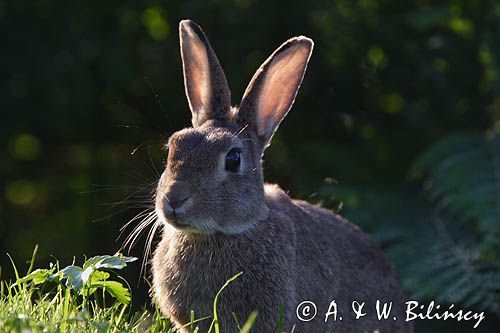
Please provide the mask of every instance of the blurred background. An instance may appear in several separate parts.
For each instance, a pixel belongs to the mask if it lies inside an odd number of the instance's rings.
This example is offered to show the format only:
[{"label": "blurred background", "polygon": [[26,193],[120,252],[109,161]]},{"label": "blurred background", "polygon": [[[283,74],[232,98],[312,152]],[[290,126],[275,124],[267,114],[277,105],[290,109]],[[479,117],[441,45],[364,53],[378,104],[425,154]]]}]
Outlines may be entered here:
[{"label": "blurred background", "polygon": [[[190,114],[184,94],[177,31],[178,20],[191,17],[203,27],[224,68],[232,91],[233,104],[238,104],[246,85],[257,68],[277,46],[289,37],[303,34],[315,39],[315,50],[295,104],[265,155],[265,179],[279,183],[290,195],[325,205],[341,213],[373,235],[385,249],[412,298],[450,303],[486,313],[486,319],[475,332],[493,332],[500,322],[500,43],[500,3],[496,1],[321,1],[227,0],[191,1],[98,1],[74,2],[0,0],[0,141],[0,263],[3,279],[13,275],[6,252],[23,268],[36,243],[40,245],[37,266],[44,266],[56,259],[67,265],[75,258],[80,264],[85,256],[115,253],[125,238],[117,239],[124,224],[152,204],[151,195],[167,154],[161,147],[172,132],[190,125]],[[473,332],[471,322],[417,322],[417,332]],[[139,276],[139,264],[129,266],[127,278],[134,283],[134,307],[148,304],[147,285]],[[131,254],[143,258],[144,238],[132,249]]]}]

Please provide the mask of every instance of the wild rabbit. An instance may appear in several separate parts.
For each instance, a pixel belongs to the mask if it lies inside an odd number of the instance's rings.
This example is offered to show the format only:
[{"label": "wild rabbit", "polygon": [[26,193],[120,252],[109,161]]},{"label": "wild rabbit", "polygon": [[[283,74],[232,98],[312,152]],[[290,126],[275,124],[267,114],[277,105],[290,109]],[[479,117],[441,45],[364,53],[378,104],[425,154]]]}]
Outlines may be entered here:
[{"label": "wild rabbit", "polygon": [[[276,332],[282,306],[284,310],[283,331],[290,331],[295,324],[295,332],[382,332],[412,332],[411,326],[404,321],[404,291],[379,247],[360,229],[330,211],[299,200],[292,200],[278,185],[264,184],[261,158],[275,131],[292,106],[312,52],[313,40],[303,36],[291,38],[279,47],[256,72],[245,92],[239,107],[231,107],[230,91],[221,65],[201,28],[191,20],[180,21],[180,41],[185,88],[192,116],[193,127],[178,131],[169,138],[167,166],[159,181],[156,194],[156,214],[162,222],[163,233],[152,262],[154,296],[164,314],[168,316],[180,327],[190,322],[191,309],[198,318],[212,315],[214,297],[224,282],[239,272],[244,272],[224,290],[218,302],[219,324],[224,332],[238,331],[232,312],[243,323],[253,310],[259,311],[253,332]],[[299,321],[297,306],[305,300],[315,302],[318,315],[311,321]],[[380,321],[376,318],[375,303],[376,299],[393,303],[390,319]],[[366,303],[362,310],[368,314],[356,321],[351,305],[353,300]],[[332,315],[325,324],[325,316],[333,299],[337,305],[338,316],[335,322]],[[197,323],[201,332],[208,332],[210,319]]]}]

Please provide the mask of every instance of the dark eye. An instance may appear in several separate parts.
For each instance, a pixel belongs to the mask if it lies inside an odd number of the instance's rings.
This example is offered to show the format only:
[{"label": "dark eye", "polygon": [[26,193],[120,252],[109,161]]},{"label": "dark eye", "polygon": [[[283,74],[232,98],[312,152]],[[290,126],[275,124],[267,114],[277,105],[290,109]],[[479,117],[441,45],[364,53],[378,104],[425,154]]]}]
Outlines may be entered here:
[{"label": "dark eye", "polygon": [[231,172],[237,172],[239,171],[240,163],[241,157],[240,159],[241,150],[238,148],[232,148],[227,154],[225,158],[225,170]]}]

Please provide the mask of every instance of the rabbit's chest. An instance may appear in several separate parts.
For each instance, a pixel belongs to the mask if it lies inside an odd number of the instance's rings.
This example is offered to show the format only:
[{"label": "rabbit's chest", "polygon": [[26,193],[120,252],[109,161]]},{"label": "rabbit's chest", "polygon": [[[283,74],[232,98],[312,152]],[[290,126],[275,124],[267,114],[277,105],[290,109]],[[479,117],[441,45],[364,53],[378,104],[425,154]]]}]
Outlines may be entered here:
[{"label": "rabbit's chest", "polygon": [[[274,245],[284,242],[266,238],[270,233],[263,234],[262,238],[254,236],[246,240],[241,238],[211,239],[211,243],[191,243],[184,241],[184,236],[178,233],[173,235],[165,234],[156,251],[153,261],[153,280],[155,296],[161,307],[162,312],[175,320],[178,325],[188,323],[193,309],[196,318],[211,316],[213,309],[213,304],[216,294],[229,279],[241,272],[244,273],[228,284],[220,296],[217,306],[220,317],[232,320],[233,311],[242,320],[248,317],[253,310],[258,310],[259,317],[269,319],[260,321],[264,323],[270,322],[278,316],[282,300],[287,307],[292,307],[295,301],[295,289],[294,252],[290,246],[279,247]],[[285,232],[283,237],[289,236]]]},{"label": "rabbit's chest", "polygon": [[239,273],[238,266],[234,259],[228,257],[216,252],[205,252],[201,253],[179,253],[167,258],[165,266],[170,268],[165,273],[165,287],[170,290],[179,294],[187,294],[182,296],[186,297],[191,293],[196,293],[197,297],[206,296],[212,299],[216,293],[229,278]]},{"label": "rabbit's chest", "polygon": [[[155,294],[160,303],[162,310],[174,318],[181,324],[190,320],[191,310],[193,310],[196,318],[211,315],[213,302],[217,293],[227,280],[241,271],[240,261],[214,249],[177,248],[169,244],[160,244],[153,261],[153,271]],[[241,297],[240,293],[249,290],[245,278],[239,278],[231,284],[224,293],[224,299],[220,301],[220,306],[224,307],[228,300],[237,300]],[[235,303],[227,306],[237,306]]]}]

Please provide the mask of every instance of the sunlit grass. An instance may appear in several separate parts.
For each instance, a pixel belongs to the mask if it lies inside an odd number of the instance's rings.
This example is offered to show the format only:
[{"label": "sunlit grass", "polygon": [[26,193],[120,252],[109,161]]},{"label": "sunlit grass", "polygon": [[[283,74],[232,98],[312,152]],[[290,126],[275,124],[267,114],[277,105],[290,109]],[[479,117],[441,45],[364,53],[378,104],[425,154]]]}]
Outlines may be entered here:
[{"label": "sunlit grass", "polygon": [[[0,332],[34,332],[97,332],[177,332],[169,319],[162,315],[158,307],[147,309],[145,304],[143,310],[132,312],[130,307],[131,297],[129,284],[116,272],[137,259],[120,255],[108,256],[97,256],[86,260],[82,266],[71,265],[64,268],[57,262],[46,269],[34,269],[34,261],[37,250],[36,246],[29,268],[23,277],[14,262],[11,261],[15,277],[14,281],[2,281],[0,272]],[[243,273],[239,273],[227,281],[217,293],[213,303],[213,313],[211,317],[198,318],[192,313],[190,322],[184,327],[193,332],[199,332],[197,325],[200,321],[209,320],[211,324],[210,332],[222,332],[218,322],[217,303],[223,290]],[[250,332],[258,315],[254,311],[242,327],[236,321],[234,331]]]}]

